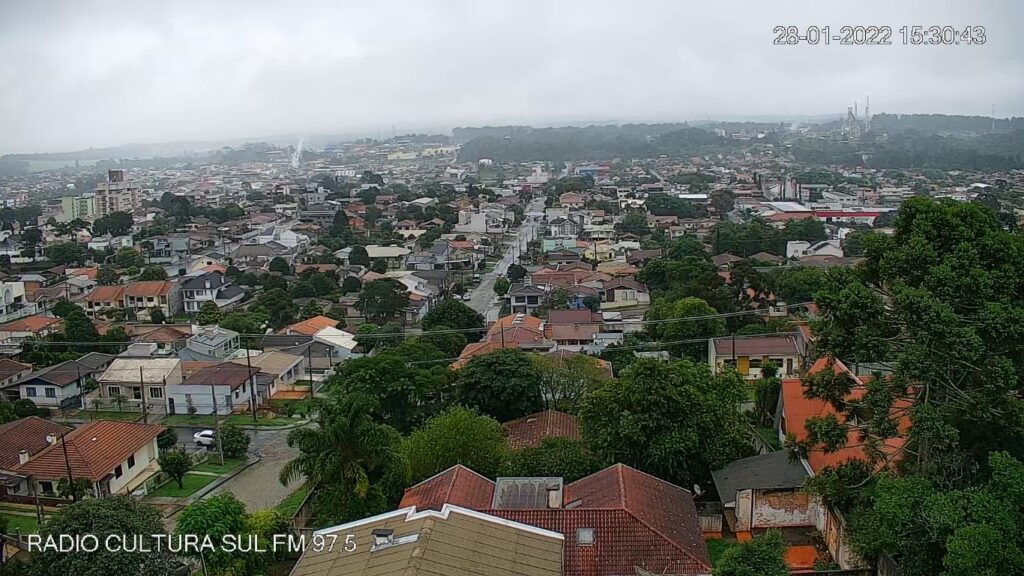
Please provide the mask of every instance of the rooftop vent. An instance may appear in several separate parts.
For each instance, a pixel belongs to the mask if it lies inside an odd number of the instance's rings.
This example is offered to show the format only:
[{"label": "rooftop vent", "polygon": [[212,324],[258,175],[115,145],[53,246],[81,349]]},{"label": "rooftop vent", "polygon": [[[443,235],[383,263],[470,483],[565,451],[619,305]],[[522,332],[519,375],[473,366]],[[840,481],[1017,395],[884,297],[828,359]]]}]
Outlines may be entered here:
[{"label": "rooftop vent", "polygon": [[381,528],[379,529],[375,529],[371,532],[374,542],[374,547],[378,547],[390,545],[394,543],[394,533],[393,529],[387,529]]},{"label": "rooftop vent", "polygon": [[578,546],[592,546],[595,542],[595,532],[593,528],[578,528],[576,533]]},{"label": "rooftop vent", "polygon": [[27,450],[21,450],[18,455],[19,457],[19,464],[24,464],[28,462],[29,458],[29,454]]}]

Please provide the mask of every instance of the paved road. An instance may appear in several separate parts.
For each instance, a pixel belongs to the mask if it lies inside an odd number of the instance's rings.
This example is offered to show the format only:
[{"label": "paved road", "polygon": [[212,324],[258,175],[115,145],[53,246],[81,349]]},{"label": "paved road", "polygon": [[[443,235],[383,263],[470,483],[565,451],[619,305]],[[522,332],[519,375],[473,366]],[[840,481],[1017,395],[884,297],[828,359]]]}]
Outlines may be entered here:
[{"label": "paved road", "polygon": [[492,271],[483,275],[478,286],[470,292],[471,299],[467,302],[470,307],[484,315],[485,321],[490,322],[497,320],[500,310],[500,305],[493,304],[494,293],[493,288],[496,279],[505,274],[510,265],[517,262],[517,255],[525,251],[528,242],[537,236],[537,231],[541,228],[544,206],[544,198],[539,198],[530,202],[525,213],[525,219],[513,243]]},{"label": "paved road", "polygon": [[[298,487],[300,481],[294,481],[288,486],[281,485],[278,476],[285,463],[297,456],[298,450],[287,447],[286,440],[289,430],[250,430],[250,452],[261,457],[260,461],[226,482],[210,493],[214,494],[229,490],[252,511],[272,508]],[[203,428],[193,428],[175,427],[180,443],[193,443],[192,434]]]}]

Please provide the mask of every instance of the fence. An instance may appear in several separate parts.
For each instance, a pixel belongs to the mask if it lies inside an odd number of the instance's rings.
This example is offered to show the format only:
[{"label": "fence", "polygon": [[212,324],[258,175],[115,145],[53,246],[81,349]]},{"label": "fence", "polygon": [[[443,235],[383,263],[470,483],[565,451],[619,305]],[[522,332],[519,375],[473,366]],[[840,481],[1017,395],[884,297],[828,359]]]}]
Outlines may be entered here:
[{"label": "fence", "polygon": [[698,513],[698,518],[703,534],[721,534],[723,526],[723,508],[720,502],[698,502],[696,505]]},{"label": "fence", "polygon": [[313,515],[312,511],[314,494],[314,490],[310,490],[296,512],[290,520],[290,528],[298,535],[310,536],[315,529],[310,525],[312,520]]}]

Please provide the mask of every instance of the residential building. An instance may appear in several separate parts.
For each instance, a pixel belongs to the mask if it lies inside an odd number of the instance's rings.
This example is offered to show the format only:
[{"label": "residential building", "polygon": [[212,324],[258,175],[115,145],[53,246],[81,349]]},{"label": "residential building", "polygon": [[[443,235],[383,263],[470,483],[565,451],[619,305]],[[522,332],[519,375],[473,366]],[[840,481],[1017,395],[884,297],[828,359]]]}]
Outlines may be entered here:
[{"label": "residential building", "polygon": [[288,326],[277,332],[280,334],[290,335],[295,334],[312,336],[321,330],[328,327],[333,328],[337,327],[340,321],[324,316],[315,316]]},{"label": "residential building", "polygon": [[223,360],[239,349],[239,333],[214,325],[199,327],[192,336],[187,339],[186,347],[200,354]]},{"label": "residential building", "polygon": [[[583,227],[582,223],[569,218],[564,218],[558,217],[548,223],[548,236],[556,238],[577,238],[581,234]],[[583,215],[579,215],[581,221]]]},{"label": "residential building", "polygon": [[804,491],[803,487],[810,474],[799,461],[793,461],[786,450],[780,450],[735,461],[724,468],[713,472],[712,477],[723,506],[725,519],[731,533],[751,535],[755,531],[798,527],[814,529],[816,517],[821,513],[819,499]]},{"label": "residential building", "polygon": [[183,379],[181,363],[177,358],[133,357],[116,357],[98,378],[98,392],[97,399],[104,407],[117,406],[142,410],[144,405],[146,411],[160,413],[168,410],[166,387],[179,384]]},{"label": "residential building", "polygon": [[135,493],[159,474],[157,436],[166,429],[162,426],[128,422],[96,420],[65,433],[63,437],[51,435],[54,441],[11,471],[26,480],[27,492],[15,495],[27,497],[37,495],[55,499],[57,484],[70,475],[76,479],[88,479],[91,484],[89,496],[96,497]]},{"label": "residential building", "polygon": [[811,256],[825,256],[842,257],[844,255],[840,240],[824,240],[813,244],[807,241],[793,240],[787,242],[786,251],[786,257],[798,259]]},{"label": "residential building", "polygon": [[51,334],[62,331],[63,323],[60,318],[40,315],[24,316],[17,320],[0,325],[0,351],[9,354],[16,354],[20,352],[22,342],[28,338],[42,338]]},{"label": "residential building", "polygon": [[191,414],[216,414],[226,415],[243,408],[247,410],[251,407],[252,393],[256,375],[261,369],[232,362],[219,362],[210,364],[192,373],[179,383],[166,385],[168,414],[186,413]]},{"label": "residential building", "polygon": [[4,391],[4,396],[11,397],[16,391],[17,397],[31,400],[38,406],[57,409],[86,407],[83,399],[86,380],[103,370],[77,360],[69,360],[37,371],[33,371],[10,383]]},{"label": "residential building", "polygon": [[487,333],[481,341],[467,344],[461,353],[459,359],[450,366],[454,369],[458,369],[464,366],[474,357],[486,354],[498,350],[512,348],[527,350],[535,352],[551,352],[556,346],[555,342],[545,338],[544,321],[539,318],[522,313],[518,313],[500,318],[490,326]]},{"label": "residential building", "polygon": [[602,299],[601,310],[646,306],[650,305],[650,295],[646,286],[629,277],[623,277],[613,279],[603,284],[601,289]]},{"label": "residential building", "polygon": [[94,317],[108,312],[115,309],[124,309],[124,295],[125,287],[120,285],[114,285],[110,286],[99,286],[85,297],[85,309],[88,314]]},{"label": "residential building", "polygon": [[245,291],[234,283],[221,272],[214,271],[205,273],[191,278],[181,280],[181,297],[185,313],[191,315],[196,314],[206,301],[213,301],[219,309],[226,310],[233,307],[245,297]]},{"label": "residential building", "polygon": [[532,314],[542,305],[547,292],[543,289],[536,286],[521,284],[516,283],[512,286],[506,296],[510,299],[511,312],[518,314]]},{"label": "residential building", "polygon": [[9,386],[18,381],[32,372],[32,366],[6,358],[0,358],[0,400],[9,401],[18,399],[20,395],[15,387],[9,395],[6,392]]},{"label": "residential building", "polygon": [[411,251],[407,248],[399,246],[389,246],[369,245],[365,247],[371,262],[377,260],[384,260],[389,270],[400,270],[405,268],[405,261]]},{"label": "residential building", "polygon": [[124,287],[124,308],[138,317],[148,319],[152,309],[160,309],[167,318],[172,317],[178,310],[180,291],[177,284],[169,281],[137,281],[130,283]]},{"label": "residential building", "polygon": [[77,219],[81,219],[92,223],[96,218],[96,198],[95,194],[88,194],[86,195],[65,197],[61,198],[61,211],[62,217],[57,219],[64,222],[69,222]]},{"label": "residential building", "polygon": [[562,576],[564,538],[562,534],[452,505],[443,505],[437,510],[418,510],[413,506],[349,523],[320,530],[316,534],[338,539],[338,546],[317,550],[313,547],[307,548],[292,570],[292,574],[307,576],[358,576],[369,574],[384,576],[427,576],[433,574],[449,576]]},{"label": "residential building", "polygon": [[19,318],[32,315],[38,312],[36,304],[27,300],[26,293],[26,287],[24,282],[6,282],[0,282],[0,323],[10,322]]},{"label": "residential building", "polygon": [[464,507],[485,514],[564,534],[562,574],[568,576],[614,576],[631,574],[711,575],[710,560],[691,493],[687,490],[621,464],[616,464],[570,484],[564,484],[561,478],[502,478],[492,481],[458,464],[406,490],[400,506],[442,511],[446,505]]},{"label": "residential building", "polygon": [[545,325],[545,333],[546,337],[556,342],[560,350],[580,351],[593,344],[597,334],[601,332],[603,324],[603,318],[600,314],[592,312],[589,308],[573,310],[550,310]]},{"label": "residential building", "polygon": [[71,431],[73,429],[49,420],[33,416],[16,420],[0,425],[0,501],[21,501],[35,503],[29,495],[28,479],[16,474],[12,471],[52,444],[51,439]]},{"label": "residential building", "polygon": [[753,380],[761,378],[762,370],[766,364],[771,363],[776,367],[778,378],[795,378],[801,368],[806,350],[806,345],[800,332],[788,335],[760,335],[712,338],[708,342],[708,361],[713,370],[718,371],[733,367],[744,379]]},{"label": "residential building", "polygon": [[95,210],[96,218],[104,217],[114,212],[124,212],[131,213],[141,206],[140,201],[140,187],[135,183],[127,179],[124,169],[108,170],[107,181],[98,183],[95,190]]}]

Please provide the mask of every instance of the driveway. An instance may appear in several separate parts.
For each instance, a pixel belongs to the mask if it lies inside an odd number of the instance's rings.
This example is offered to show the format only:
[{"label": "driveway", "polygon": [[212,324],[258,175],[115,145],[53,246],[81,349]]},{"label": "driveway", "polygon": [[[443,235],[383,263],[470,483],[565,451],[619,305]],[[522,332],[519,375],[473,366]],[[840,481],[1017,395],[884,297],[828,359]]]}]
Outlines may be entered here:
[{"label": "driveway", "polygon": [[469,306],[476,311],[484,315],[486,322],[492,322],[497,320],[500,313],[500,305],[491,304],[495,295],[493,289],[496,279],[505,274],[510,265],[518,262],[518,256],[526,251],[528,242],[536,237],[537,231],[541,225],[544,206],[544,199],[540,198],[531,201],[526,212],[524,220],[514,241],[492,271],[482,275],[479,285],[470,292]]}]

